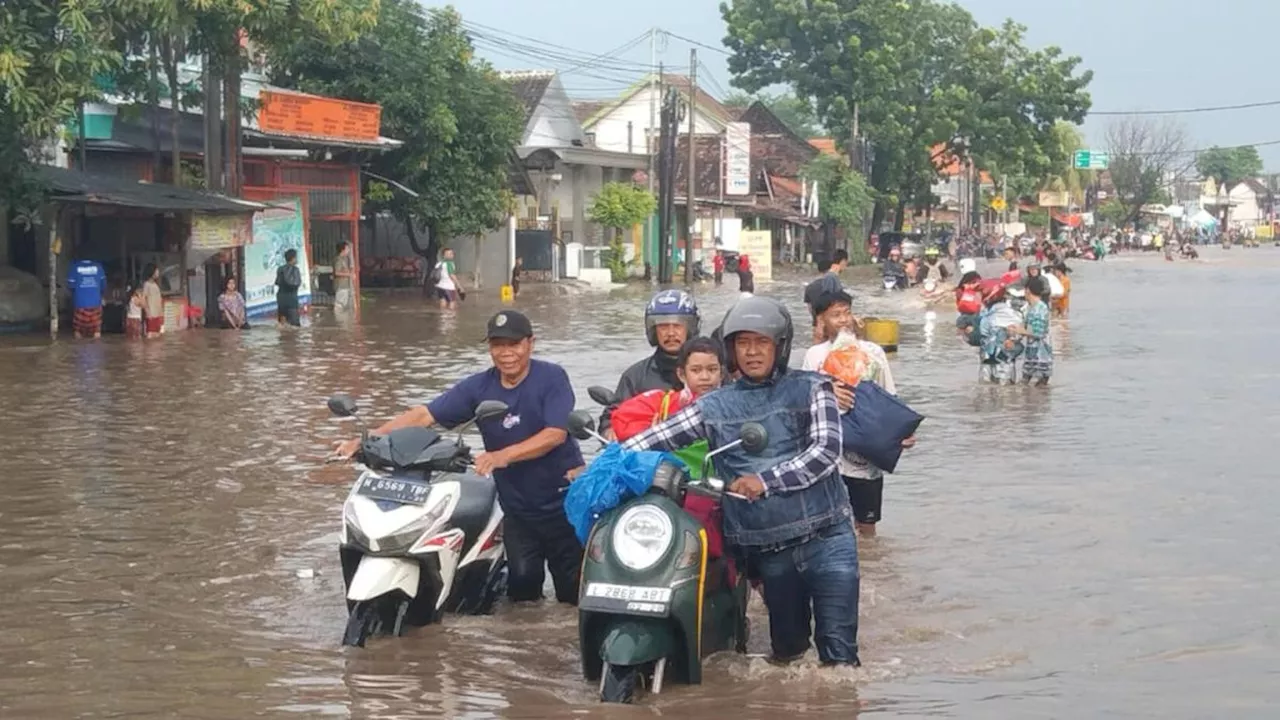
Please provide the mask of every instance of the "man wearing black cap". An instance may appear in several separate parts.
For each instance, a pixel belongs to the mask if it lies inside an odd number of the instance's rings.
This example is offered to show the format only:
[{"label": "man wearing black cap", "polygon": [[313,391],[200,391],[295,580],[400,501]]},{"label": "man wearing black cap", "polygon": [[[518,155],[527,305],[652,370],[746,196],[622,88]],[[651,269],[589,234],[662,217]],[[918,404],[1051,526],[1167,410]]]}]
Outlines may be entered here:
[{"label": "man wearing black cap", "polygon": [[[505,517],[503,531],[509,567],[508,596],[515,601],[541,600],[546,565],[550,567],[558,601],[576,604],[582,547],[563,512],[563,488],[567,485],[566,472],[584,465],[578,443],[567,434],[567,422],[576,400],[566,370],[555,364],[531,358],[535,338],[530,320],[518,311],[504,310],[489,319],[487,337],[493,367],[463,379],[424,406],[416,406],[374,431],[380,435],[402,427],[441,425],[451,428],[472,419],[480,402],[494,399],[508,404],[506,416],[482,420],[477,424],[486,450],[475,458],[475,473],[494,476]],[[342,444],[336,452],[350,458],[358,446],[358,440]]]}]

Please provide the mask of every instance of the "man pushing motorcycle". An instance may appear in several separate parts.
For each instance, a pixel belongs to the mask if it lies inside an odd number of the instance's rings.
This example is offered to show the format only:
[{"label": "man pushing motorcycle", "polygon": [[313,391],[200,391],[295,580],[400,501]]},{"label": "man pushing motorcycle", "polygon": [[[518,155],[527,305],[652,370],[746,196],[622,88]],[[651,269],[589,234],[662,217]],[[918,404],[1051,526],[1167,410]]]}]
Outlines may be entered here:
[{"label": "man pushing motorcycle", "polygon": [[736,447],[713,457],[716,476],[733,480],[725,489],[746,499],[726,495],[723,502],[725,541],[759,571],[769,615],[773,659],[782,663],[802,657],[814,636],[822,663],[859,665],[856,636],[859,581],[856,540],[853,534],[847,490],[837,471],[841,448],[840,408],[833,382],[819,374],[787,369],[794,331],[789,311],[775,300],[750,296],[739,301],[724,317],[721,329],[730,365],[742,374],[733,384],[701,397],[671,418],[623,443],[629,450],[677,450],[704,438],[712,450],[734,443],[744,423],[760,423],[767,432],[767,446],[757,455]]},{"label": "man pushing motorcycle", "polygon": [[[568,418],[576,400],[567,374],[561,366],[532,358],[534,339],[532,324],[526,316],[515,310],[502,310],[488,321],[487,339],[494,367],[463,379],[425,405],[416,406],[374,430],[375,435],[406,427],[439,425],[454,427],[472,419],[480,402],[497,399],[509,406],[506,415],[477,422],[486,450],[475,458],[475,473],[494,476],[504,517],[503,536],[509,566],[508,595],[513,601],[541,600],[546,567],[550,568],[558,601],[575,604],[583,549],[563,512],[563,489],[568,483],[566,473],[584,464],[577,441],[568,436]],[[339,444],[334,454],[349,459],[359,447],[359,438]]]}]

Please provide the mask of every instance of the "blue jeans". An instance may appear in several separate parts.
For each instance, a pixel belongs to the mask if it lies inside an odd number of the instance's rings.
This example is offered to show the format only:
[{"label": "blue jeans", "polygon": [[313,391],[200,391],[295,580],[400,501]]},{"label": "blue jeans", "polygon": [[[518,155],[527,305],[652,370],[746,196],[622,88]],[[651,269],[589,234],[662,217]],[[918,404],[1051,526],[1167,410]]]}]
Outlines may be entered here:
[{"label": "blue jeans", "polygon": [[825,664],[860,664],[857,649],[857,631],[860,582],[856,539],[849,521],[841,521],[823,531],[816,537],[801,545],[774,552],[759,553],[754,559],[763,582],[763,594],[768,609],[773,657],[781,660],[797,658],[810,648],[811,617],[815,625],[813,632],[820,660]]}]

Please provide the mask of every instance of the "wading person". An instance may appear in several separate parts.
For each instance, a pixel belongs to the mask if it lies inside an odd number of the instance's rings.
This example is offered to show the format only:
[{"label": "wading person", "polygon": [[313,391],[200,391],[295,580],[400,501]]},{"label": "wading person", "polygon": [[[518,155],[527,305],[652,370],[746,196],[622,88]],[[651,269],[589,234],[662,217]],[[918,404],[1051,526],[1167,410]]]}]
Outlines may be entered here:
[{"label": "wading person", "polygon": [[1050,334],[1049,286],[1044,277],[1036,277],[1027,282],[1026,289],[1027,303],[1024,325],[1015,329],[1014,333],[1024,338],[1024,350],[1022,372],[1022,382],[1028,384],[1047,385],[1052,377],[1053,367],[1053,358]]},{"label": "wading person", "polygon": [[520,279],[523,268],[523,261],[522,257],[516,257],[512,271],[511,280],[512,293],[513,297],[518,297],[520,286]]},{"label": "wading person", "polygon": [[819,277],[811,282],[805,287],[803,298],[813,320],[813,342],[821,342],[821,334],[817,319],[817,314],[814,308],[818,298],[825,294],[842,292],[844,288],[839,274],[847,267],[848,259],[848,253],[842,249],[837,249],[833,255],[832,259],[820,261],[817,265]]},{"label": "wading person", "polygon": [[[621,375],[615,393],[617,401],[621,403],[641,393],[653,390],[682,389],[682,385],[677,372],[678,356],[686,341],[698,335],[700,325],[699,310],[691,294],[677,290],[663,290],[654,295],[646,307],[644,320],[646,337],[654,351],[650,356],[632,365]],[[610,419],[614,407],[605,410],[600,419],[601,433],[611,437]]]},{"label": "wading person", "polygon": [[277,323],[295,326],[300,326],[299,301],[298,293],[302,283],[301,272],[297,265],[297,249],[287,249],[284,255],[285,265],[278,268],[275,284],[277,288]]},{"label": "wading person", "polygon": [[434,270],[436,292],[442,309],[455,309],[459,296],[459,288],[456,276],[456,266],[454,260],[454,251],[450,248],[445,248],[441,257]]},{"label": "wading person", "polygon": [[[842,452],[839,465],[840,475],[848,491],[856,528],[862,536],[875,536],[877,522],[881,521],[884,480],[884,472],[854,452]],[[834,342],[840,333],[857,336],[857,320],[852,312],[852,297],[841,291],[820,296],[815,303],[822,342],[808,349],[804,358],[803,370],[824,372],[824,365],[832,351]],[[879,345],[859,338],[854,349],[860,360],[860,381],[873,382],[892,394],[896,394],[896,387],[887,356]],[[843,389],[838,381],[836,388],[842,411],[847,411],[852,404],[852,392]],[[906,449],[915,445],[915,438],[909,438],[902,443]]]},{"label": "wading person", "polygon": [[163,332],[164,323],[163,306],[163,295],[160,285],[160,269],[154,265],[147,265],[144,270],[145,280],[142,287],[144,310],[144,337],[148,338],[157,337]]},{"label": "wading person", "polygon": [[75,338],[100,338],[103,317],[104,289],[106,282],[106,274],[102,264],[91,260],[79,260],[72,265],[68,273],[67,286],[72,293],[73,307],[73,334]]},{"label": "wading person", "polygon": [[767,447],[755,455],[738,446],[714,457],[715,475],[731,482],[726,489],[746,499],[726,495],[723,501],[725,541],[758,570],[769,616],[773,660],[784,663],[803,656],[814,637],[820,660],[825,664],[859,665],[856,636],[859,583],[857,550],[847,491],[836,469],[841,450],[840,410],[832,381],[815,373],[787,369],[795,329],[784,305],[767,298],[751,297],[740,300],[726,315],[721,328],[730,363],[742,376],[730,385],[703,396],[665,422],[632,438],[623,447],[633,450],[675,450],[705,439],[712,451],[735,441],[744,422],[760,422],[767,432]]},{"label": "wading person", "polygon": [[245,300],[242,294],[238,291],[237,282],[235,276],[229,276],[224,285],[224,292],[219,295],[218,306],[221,318],[221,327],[225,329],[246,330],[250,328],[247,321]]},{"label": "wading person", "polygon": [[355,270],[351,247],[346,241],[338,243],[338,252],[333,264],[334,286],[334,306],[335,312],[347,312],[354,309],[354,288]]},{"label": "wading person", "polygon": [[[568,418],[576,399],[566,371],[558,365],[533,358],[534,330],[526,315],[510,309],[495,314],[487,325],[487,339],[493,367],[464,379],[425,405],[414,407],[373,431],[380,435],[403,427],[440,425],[453,428],[470,420],[481,402],[491,399],[507,403],[506,415],[477,422],[486,450],[474,458],[474,472],[493,476],[505,516],[503,530],[509,568],[508,595],[514,601],[540,601],[547,566],[550,570],[558,601],[576,605],[582,548],[562,508],[567,473],[584,465],[578,443],[568,435]],[[360,446],[358,438],[340,444],[335,454],[350,458]]]}]

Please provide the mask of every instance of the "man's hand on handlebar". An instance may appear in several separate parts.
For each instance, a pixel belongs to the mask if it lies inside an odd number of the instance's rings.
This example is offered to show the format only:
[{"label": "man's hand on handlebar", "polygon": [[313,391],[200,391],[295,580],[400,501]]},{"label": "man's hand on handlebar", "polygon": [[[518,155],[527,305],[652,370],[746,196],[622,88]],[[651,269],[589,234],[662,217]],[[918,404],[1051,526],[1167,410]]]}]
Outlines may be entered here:
[{"label": "man's hand on handlebar", "polygon": [[482,453],[475,458],[474,463],[474,469],[476,473],[482,476],[490,476],[495,469],[503,469],[509,466],[510,462],[506,453],[502,450]]},{"label": "man's hand on handlebar", "polygon": [[757,475],[748,475],[739,478],[727,486],[726,490],[731,493],[742,496],[749,500],[754,500],[764,495],[766,490],[764,483]]},{"label": "man's hand on handlebar", "polygon": [[334,451],[332,455],[332,459],[343,461],[350,460],[359,449],[361,441],[360,437],[336,443]]}]

